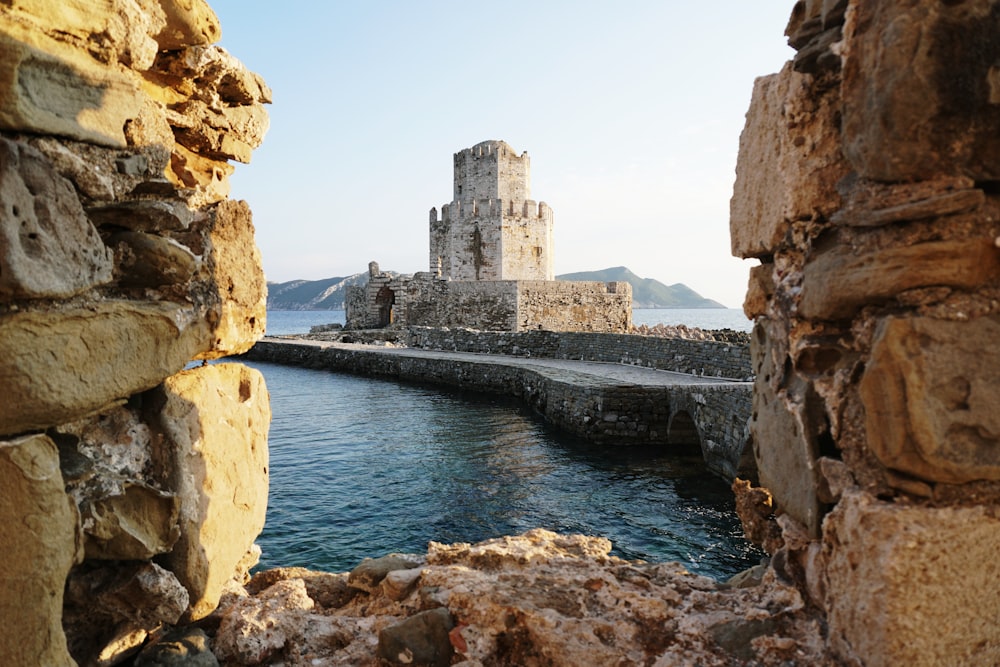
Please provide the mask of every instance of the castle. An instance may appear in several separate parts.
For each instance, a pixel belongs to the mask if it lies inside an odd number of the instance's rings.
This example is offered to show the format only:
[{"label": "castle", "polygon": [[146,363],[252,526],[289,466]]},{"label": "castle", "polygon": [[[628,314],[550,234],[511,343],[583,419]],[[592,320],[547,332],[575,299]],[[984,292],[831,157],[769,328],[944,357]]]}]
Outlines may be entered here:
[{"label": "castle", "polygon": [[553,210],[544,203],[530,199],[530,160],[526,151],[520,154],[504,141],[489,140],[454,154],[453,201],[429,212],[429,271],[401,277],[380,270],[374,261],[369,266],[369,283],[349,290],[346,305],[347,328],[362,329],[403,326],[464,327],[483,330],[512,331],[543,329],[558,331],[628,332],[631,327],[631,286],[625,282],[612,283],[555,281],[553,265]]}]

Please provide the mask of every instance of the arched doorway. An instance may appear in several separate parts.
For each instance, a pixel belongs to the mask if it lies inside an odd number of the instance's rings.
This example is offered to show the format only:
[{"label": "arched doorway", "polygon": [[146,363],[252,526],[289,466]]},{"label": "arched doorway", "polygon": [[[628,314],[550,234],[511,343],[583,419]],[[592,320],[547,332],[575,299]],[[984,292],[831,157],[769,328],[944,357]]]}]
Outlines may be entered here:
[{"label": "arched doorway", "polygon": [[377,293],[375,302],[378,312],[378,328],[383,328],[392,324],[392,307],[395,302],[395,293],[387,286],[383,286]]},{"label": "arched doorway", "polygon": [[667,440],[673,452],[684,455],[703,456],[701,438],[696,423],[690,413],[684,410],[678,410],[671,418],[668,430]]}]

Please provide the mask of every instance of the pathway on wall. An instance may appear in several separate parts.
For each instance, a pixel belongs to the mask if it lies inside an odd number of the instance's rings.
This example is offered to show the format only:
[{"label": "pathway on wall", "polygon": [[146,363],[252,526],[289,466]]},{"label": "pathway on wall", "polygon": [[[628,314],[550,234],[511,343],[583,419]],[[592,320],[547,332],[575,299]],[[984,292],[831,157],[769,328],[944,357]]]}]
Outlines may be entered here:
[{"label": "pathway on wall", "polygon": [[662,444],[682,450],[699,446],[709,469],[727,479],[735,477],[748,437],[747,425],[751,408],[752,383],[703,377],[624,364],[430,350],[328,342],[269,336],[257,344],[246,356],[250,359],[445,385],[518,397],[539,411],[551,424],[593,442],[611,444]]}]

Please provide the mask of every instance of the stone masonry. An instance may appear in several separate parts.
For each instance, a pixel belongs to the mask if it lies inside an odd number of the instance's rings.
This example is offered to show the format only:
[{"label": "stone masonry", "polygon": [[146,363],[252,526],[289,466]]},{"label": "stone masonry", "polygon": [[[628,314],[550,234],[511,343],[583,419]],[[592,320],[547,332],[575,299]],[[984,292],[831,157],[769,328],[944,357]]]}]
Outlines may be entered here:
[{"label": "stone masonry", "polygon": [[564,331],[627,332],[631,327],[631,286],[624,282],[611,283],[555,281],[553,266],[553,212],[545,203],[530,200],[530,163],[526,152],[519,155],[504,141],[486,141],[454,154],[454,200],[442,207],[441,215],[432,207],[429,218],[430,271],[404,277],[382,272],[374,261],[369,266],[369,279],[366,287],[349,288],[346,300],[346,327],[360,329],[394,326],[465,327],[490,331],[522,331],[536,329]]},{"label": "stone masonry", "polygon": [[227,199],[231,161],[247,162],[267,129],[268,86],[215,43],[221,34],[217,18],[203,0],[39,0],[0,3],[0,383],[4,396],[0,404],[0,614],[7,628],[0,640],[0,665],[115,665],[130,658],[151,633],[167,624],[202,618],[216,607],[223,587],[255,563],[254,541],[263,525],[268,485],[267,433],[271,410],[261,374],[238,364],[188,365],[244,352],[264,333],[265,285],[248,205]]},{"label": "stone masonry", "polygon": [[779,73],[757,79],[742,138],[731,210],[732,253],[761,262],[751,270],[745,310],[755,321],[753,352],[756,377],[751,433],[760,479],[769,500],[742,518],[773,554],[773,560],[827,616],[830,646],[841,661],[853,665],[983,665],[1000,663],[1000,567],[994,554],[1000,549],[1000,351],[1000,195],[1000,3],[988,0],[884,2],[803,0],[795,4],[786,33],[797,54]]}]

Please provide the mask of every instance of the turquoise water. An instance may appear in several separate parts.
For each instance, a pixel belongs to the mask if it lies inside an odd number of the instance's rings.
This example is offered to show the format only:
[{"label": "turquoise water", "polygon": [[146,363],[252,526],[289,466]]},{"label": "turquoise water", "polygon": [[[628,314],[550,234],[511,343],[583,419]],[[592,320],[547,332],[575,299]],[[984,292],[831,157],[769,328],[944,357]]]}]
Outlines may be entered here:
[{"label": "turquoise water", "polygon": [[274,413],[270,436],[271,486],[266,527],[258,541],[263,550],[262,567],[295,565],[329,571],[347,571],[367,557],[393,552],[425,552],[428,541],[471,542],[537,527],[609,537],[618,556],[656,561],[676,560],[701,573],[721,579],[757,563],[761,555],[742,538],[728,485],[705,473],[699,460],[680,460],[657,448],[595,447],[551,431],[538,416],[503,398],[478,395],[461,395],[432,388],[307,369],[253,362],[265,375]]},{"label": "turquoise water", "polygon": [[[651,326],[660,323],[670,325],[683,324],[709,329],[722,329],[726,328],[749,332],[752,328],[752,322],[746,318],[741,309],[638,309],[633,311],[633,323],[637,325],[646,324]],[[320,324],[337,323],[344,324],[344,310],[333,311],[268,311],[267,334],[276,335],[308,332],[311,326]]]}]

